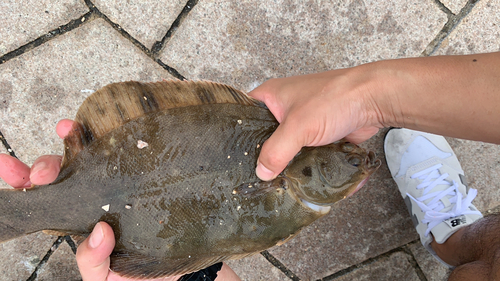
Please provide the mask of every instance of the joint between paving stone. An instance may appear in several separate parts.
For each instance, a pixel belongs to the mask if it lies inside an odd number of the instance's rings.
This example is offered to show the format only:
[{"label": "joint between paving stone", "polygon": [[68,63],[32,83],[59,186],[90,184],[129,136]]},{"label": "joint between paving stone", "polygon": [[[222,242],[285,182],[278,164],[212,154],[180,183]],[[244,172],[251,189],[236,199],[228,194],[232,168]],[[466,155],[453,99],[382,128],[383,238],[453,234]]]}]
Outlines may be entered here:
[{"label": "joint between paving stone", "polygon": [[436,36],[429,44],[426,48],[422,53],[421,56],[429,56],[436,52],[440,48],[441,44],[451,33],[466,16],[470,13],[473,8],[480,0],[469,0],[460,11],[457,15],[450,12],[452,14],[448,14],[448,20],[440,31]]},{"label": "joint between paving stone", "polygon": [[360,269],[377,261],[381,259],[381,258],[388,257],[393,254],[399,252],[404,252],[403,248],[404,246],[403,247],[399,247],[391,250],[372,258],[370,258],[362,262],[339,271],[333,274],[317,280],[318,281],[331,281],[346,275],[356,270]]},{"label": "joint between paving stone", "polygon": [[266,250],[263,251],[259,253],[274,266],[280,270],[289,278],[294,281],[300,281],[300,278],[290,270],[282,263],[276,258]]},{"label": "joint between paving stone", "polygon": [[155,58],[158,57],[159,54],[163,49],[178,28],[179,27],[190,12],[198,2],[198,0],[188,0],[182,11],[179,14],[161,41],[156,41],[153,45],[151,50]]},{"label": "joint between paving stone", "polygon": [[[89,0],[85,0],[85,3],[90,10],[92,14],[103,19],[109,24],[125,38],[138,48],[149,57],[156,62],[173,76],[181,80],[186,80],[186,78],[182,75],[175,69],[171,67],[157,59],[158,53],[153,51],[149,49],[138,40],[136,39],[126,31],[118,24],[112,21],[104,14]],[[177,28],[183,20],[187,14],[198,1],[199,0],[189,0],[185,7],[164,37],[167,43],[169,38]],[[160,44],[162,49],[163,44]],[[177,22],[177,26],[174,26],[176,23]]]},{"label": "joint between paving stone", "polygon": [[408,245],[412,243],[420,243],[420,240],[416,240],[407,244],[402,247],[402,251],[408,255],[409,257],[408,261],[413,268],[414,268],[415,272],[421,281],[428,281],[423,271],[417,261],[413,253],[409,248]]},{"label": "joint between paving stone", "polygon": [[453,15],[455,14],[439,0],[434,0],[434,3],[437,5],[440,10],[447,14],[448,18]]},{"label": "joint between paving stone", "polygon": [[59,236],[56,240],[43,258],[39,263],[31,275],[26,281],[33,281],[37,279],[38,275],[39,272],[42,268],[48,261],[51,255],[57,250],[60,245],[64,240],[65,236]]},{"label": "joint between paving stone", "polygon": [[8,143],[1,131],[0,132],[0,140],[10,155],[16,158],[18,157],[15,154],[15,153]]},{"label": "joint between paving stone", "polygon": [[73,240],[70,235],[66,235],[68,236],[64,236],[64,238],[67,243],[70,247],[73,253],[76,255],[77,247],[76,243]]},{"label": "joint between paving stone", "polygon": [[85,23],[93,18],[93,13],[90,11],[79,18],[72,20],[68,23],[50,31],[34,40],[14,50],[7,53],[0,57],[0,65],[4,63],[9,60],[21,55],[63,34],[79,27]]}]

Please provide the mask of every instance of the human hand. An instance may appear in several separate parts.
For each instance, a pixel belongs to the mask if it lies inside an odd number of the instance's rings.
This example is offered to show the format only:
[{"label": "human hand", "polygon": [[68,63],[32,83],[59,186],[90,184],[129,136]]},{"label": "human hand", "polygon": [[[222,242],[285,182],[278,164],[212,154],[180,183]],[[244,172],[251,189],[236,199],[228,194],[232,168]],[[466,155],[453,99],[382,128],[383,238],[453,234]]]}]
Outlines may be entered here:
[{"label": "human hand", "polygon": [[[77,250],[76,259],[83,281],[125,281],[130,279],[121,277],[109,270],[110,262],[110,255],[115,245],[114,235],[111,227],[106,222],[99,222],[87,239],[80,244]],[[37,185],[43,185],[48,184],[55,180],[59,174],[62,157],[55,155],[47,155],[39,157],[34,163],[31,168],[17,159],[7,154],[0,154],[0,177],[8,184],[16,188],[30,188],[32,184]],[[61,120],[56,127],[56,132],[62,139],[68,134],[72,127],[73,121],[69,120]],[[181,276],[173,276],[166,278],[142,281],[171,281],[178,280]]]},{"label": "human hand", "polygon": [[321,73],[269,80],[249,93],[248,95],[264,102],[280,124],[278,128],[262,146],[256,170],[257,176],[263,180],[271,180],[277,176],[300,150],[303,146],[319,146],[328,144],[344,138],[354,143],[360,143],[375,135],[382,126],[375,115],[374,105],[370,102],[369,95],[370,90],[367,84],[368,77],[356,72],[355,68],[329,71]]}]

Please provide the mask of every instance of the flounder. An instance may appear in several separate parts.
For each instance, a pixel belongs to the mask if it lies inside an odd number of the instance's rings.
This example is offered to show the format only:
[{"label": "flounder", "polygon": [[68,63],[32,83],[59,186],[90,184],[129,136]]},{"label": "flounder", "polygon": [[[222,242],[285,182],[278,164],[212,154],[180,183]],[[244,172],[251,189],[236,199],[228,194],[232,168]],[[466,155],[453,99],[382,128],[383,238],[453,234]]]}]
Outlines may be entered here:
[{"label": "flounder", "polygon": [[71,133],[64,139],[65,151],[60,174],[52,184],[25,190],[0,190],[0,241],[5,241],[28,233],[44,230],[87,236],[99,220],[111,224],[116,238],[116,245],[111,256],[111,270],[125,277],[148,278],[185,274],[199,270],[221,261],[245,257],[283,243],[295,235],[302,229],[327,213],[331,205],[355,192],[380,165],[374,154],[344,141],[320,147],[304,147],[276,179],[268,182],[259,181],[254,171],[261,146],[279,124],[264,104],[228,86],[210,82],[166,81],[154,83],[125,82],[108,85],[88,97],[79,109]]}]

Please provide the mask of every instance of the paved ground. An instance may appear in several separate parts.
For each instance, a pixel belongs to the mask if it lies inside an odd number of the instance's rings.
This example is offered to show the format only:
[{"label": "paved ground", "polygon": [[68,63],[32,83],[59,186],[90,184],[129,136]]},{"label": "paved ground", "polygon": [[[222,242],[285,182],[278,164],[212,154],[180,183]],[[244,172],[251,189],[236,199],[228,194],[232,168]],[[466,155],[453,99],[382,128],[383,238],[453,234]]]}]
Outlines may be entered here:
[{"label": "paved ground", "polygon": [[[93,91],[112,82],[132,80],[147,81],[176,78],[212,80],[230,84],[247,92],[269,78],[294,75],[352,66],[376,60],[420,56],[500,51],[500,0],[467,1],[463,0],[384,1],[364,0],[319,1],[279,0],[271,1],[187,0],[94,0],[26,1],[2,0],[0,6],[0,130],[3,135],[0,152],[13,154],[29,164],[42,154],[62,154],[62,143],[55,134],[54,127],[59,119],[73,118],[80,103]],[[245,280],[444,280],[448,271],[431,258],[419,243],[396,187],[384,165],[365,187],[353,197],[336,205],[328,216],[310,226],[292,241],[265,254],[229,263]],[[80,280],[74,257],[74,245],[71,239],[36,233],[0,245],[0,280]],[[485,214],[500,205],[500,148],[494,145],[455,139],[449,139],[467,171],[470,186],[480,190],[475,205]],[[363,145],[373,150],[383,159],[382,133]]]}]

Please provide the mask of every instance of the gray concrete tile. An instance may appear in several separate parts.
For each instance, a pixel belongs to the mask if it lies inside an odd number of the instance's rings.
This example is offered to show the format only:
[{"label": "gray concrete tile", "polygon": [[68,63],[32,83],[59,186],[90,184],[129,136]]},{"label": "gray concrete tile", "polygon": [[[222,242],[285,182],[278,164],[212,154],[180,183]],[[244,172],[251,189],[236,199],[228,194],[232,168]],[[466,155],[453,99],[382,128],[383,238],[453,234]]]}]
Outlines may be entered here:
[{"label": "gray concrete tile", "polygon": [[39,232],[11,240],[0,244],[0,280],[7,280],[12,281],[16,280],[23,281],[29,277],[57,238],[57,236],[51,236]]},{"label": "gray concrete tile", "polygon": [[420,279],[409,261],[410,257],[403,252],[396,252],[390,255],[382,257],[373,262],[359,268],[349,273],[338,278],[332,279],[330,280],[341,281],[355,281],[388,280],[420,281]]},{"label": "gray concrete tile", "polygon": [[257,254],[250,257],[238,260],[230,260],[226,262],[236,273],[243,281],[265,281],[269,280],[278,281],[289,281],[290,279],[280,270],[275,267],[270,263],[260,254]]},{"label": "gray concrete tile", "polygon": [[[102,20],[95,20],[54,39],[31,51],[0,65],[0,100],[8,100],[7,104],[0,112],[0,129],[20,159],[27,163],[31,163],[39,156],[46,154],[62,154],[62,142],[55,133],[55,126],[61,118],[74,118],[77,109],[84,99],[94,91],[110,83],[130,80],[153,81],[173,78],[167,72]],[[6,187],[2,181],[0,187]]]},{"label": "gray concrete tile", "polygon": [[79,272],[77,264],[76,265],[75,255],[67,243],[63,242],[55,252],[51,256],[47,263],[43,266],[42,270],[38,274],[37,281],[50,281],[54,280],[75,281],[81,280],[81,276]]},{"label": "gray concrete tile", "polygon": [[450,9],[453,14],[458,14],[468,1],[466,0],[440,0],[441,3],[449,9]]},{"label": "gray concrete tile", "polygon": [[492,52],[500,50],[500,21],[500,0],[490,0],[488,1],[479,1],[473,9],[451,33],[442,43],[436,54],[439,55],[445,55],[466,54]]},{"label": "gray concrete tile", "polygon": [[446,21],[446,16],[431,0],[417,3],[409,1],[341,1],[325,2],[289,0],[277,1],[223,1],[201,1],[194,8],[169,42],[161,55],[161,60],[173,67],[190,79],[205,79],[227,83],[243,90],[248,91],[269,78],[296,75],[356,65],[376,60],[403,57],[418,56],[439,31]]},{"label": "gray concrete tile", "polygon": [[118,24],[133,37],[150,49],[156,41],[160,41],[167,32],[171,25],[182,10],[188,0],[161,0],[163,1],[117,0],[107,1],[101,0],[92,1],[98,9],[112,21]]},{"label": "gray concrete tile", "polygon": [[451,271],[445,266],[434,258],[422,245],[419,240],[418,242],[410,243],[408,246],[416,260],[418,264],[428,281],[445,281]]},{"label": "gray concrete tile", "polygon": [[21,46],[72,20],[80,17],[88,11],[83,1],[75,0],[47,1],[35,1],[31,0],[27,1],[5,0],[0,2],[0,40],[0,56],[12,51]]}]

